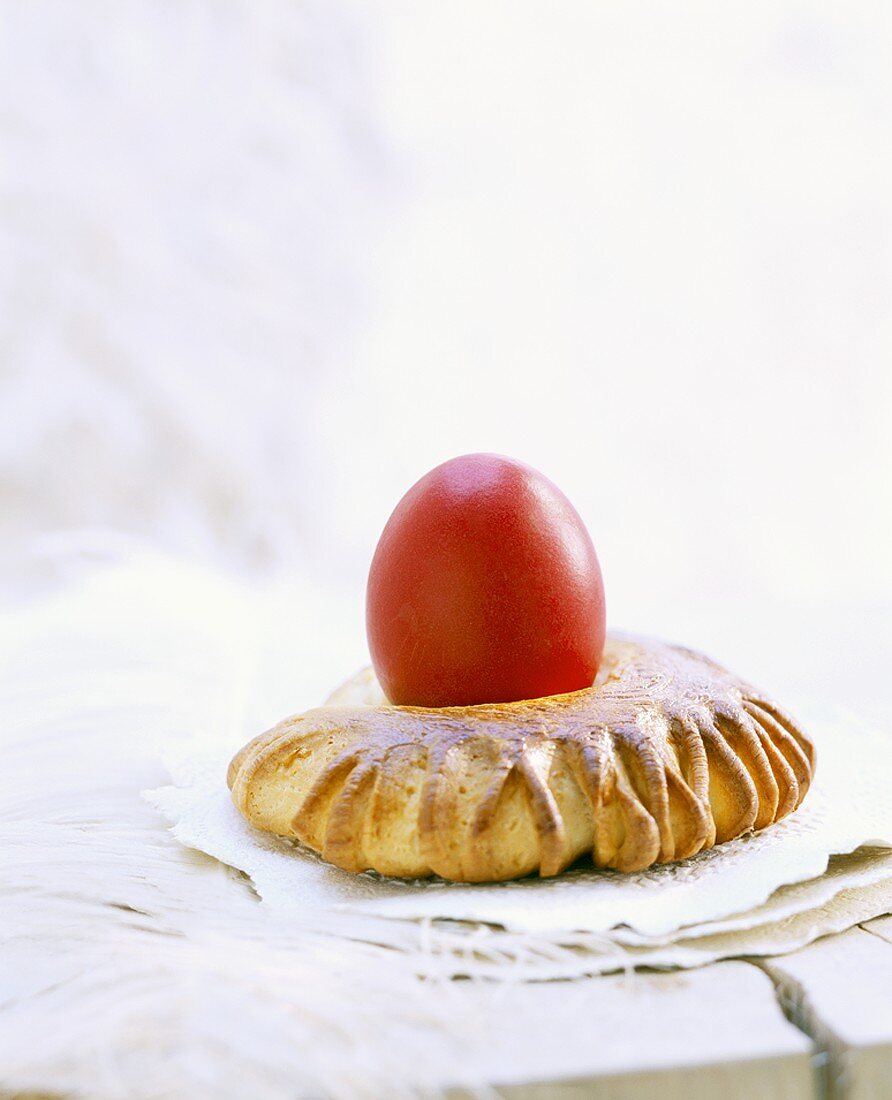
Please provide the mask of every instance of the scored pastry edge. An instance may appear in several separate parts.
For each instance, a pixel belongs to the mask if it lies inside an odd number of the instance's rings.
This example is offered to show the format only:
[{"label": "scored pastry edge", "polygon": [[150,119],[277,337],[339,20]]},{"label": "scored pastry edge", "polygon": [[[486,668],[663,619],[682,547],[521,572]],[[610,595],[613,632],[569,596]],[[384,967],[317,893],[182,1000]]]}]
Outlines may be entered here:
[{"label": "scored pastry edge", "polygon": [[[503,772],[502,787],[519,784],[526,797],[538,849],[516,868],[514,877],[538,869],[541,876],[555,875],[588,850],[596,866],[626,871],[640,870],[652,864],[686,858],[715,844],[776,822],[799,806],[808,789],[815,764],[812,743],[787,714],[759,693],[741,696],[741,710],[750,720],[736,726],[720,714],[714,722],[687,728],[676,743],[687,757],[689,779],[639,746],[636,765],[643,766],[645,795],[628,747],[609,734],[611,753],[594,759],[584,746],[558,738],[549,741],[589,805],[590,829],[584,845],[568,845],[564,818],[549,785],[532,763],[527,744]],[[485,846],[444,844],[435,823],[435,804],[442,777],[427,770],[418,821],[420,860],[403,864],[365,858],[362,842],[368,809],[388,753],[379,761],[360,762],[361,744],[325,763],[293,813],[287,834],[299,839],[345,870],[374,870],[402,877],[424,877],[434,874],[463,881],[490,881],[501,876]],[[313,735],[314,716],[356,715],[363,708],[323,708],[287,720],[251,741],[233,757],[228,777],[236,805],[253,825],[268,827],[251,812],[251,784],[264,767],[288,755],[300,740]],[[499,801],[494,800],[488,817],[481,806],[474,815],[477,839],[491,826]],[[329,802],[328,820],[318,822],[319,806]],[[718,824],[715,802],[724,803]],[[723,773],[737,781],[720,783]]]}]

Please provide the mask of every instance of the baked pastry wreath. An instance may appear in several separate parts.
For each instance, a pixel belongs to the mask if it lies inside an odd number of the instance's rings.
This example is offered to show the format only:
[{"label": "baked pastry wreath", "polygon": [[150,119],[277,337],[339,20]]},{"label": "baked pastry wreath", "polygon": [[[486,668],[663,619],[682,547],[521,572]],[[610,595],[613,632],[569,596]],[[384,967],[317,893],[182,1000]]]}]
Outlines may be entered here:
[{"label": "baked pastry wreath", "polygon": [[[434,875],[467,883],[506,880],[536,872],[551,877],[588,852],[596,866],[628,872],[683,858],[781,819],[798,807],[808,789],[815,767],[814,745],[794,721],[766,696],[698,653],[673,645],[611,634],[595,686],[581,691],[520,702],[434,709],[387,705],[378,689],[379,705],[328,705],[288,719],[247,744],[232,760],[227,778],[235,805],[256,828],[297,839],[340,868],[413,878]],[[365,672],[334,695],[331,702],[372,695],[374,678]]]}]

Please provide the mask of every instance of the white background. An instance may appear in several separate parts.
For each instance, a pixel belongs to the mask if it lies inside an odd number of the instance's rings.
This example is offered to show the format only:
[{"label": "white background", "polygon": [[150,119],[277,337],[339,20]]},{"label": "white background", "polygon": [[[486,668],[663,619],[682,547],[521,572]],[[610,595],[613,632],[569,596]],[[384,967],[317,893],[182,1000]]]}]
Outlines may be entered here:
[{"label": "white background", "polygon": [[402,492],[433,464],[466,450],[497,450],[531,462],[563,487],[587,521],[602,560],[612,624],[697,645],[775,691],[872,710],[888,703],[892,636],[892,20],[883,4],[273,3],[1,4],[0,9],[0,522],[4,591],[19,594],[36,536],[85,528],[127,532],[176,553],[254,576],[299,575],[331,593],[346,630],[361,638],[364,576],[379,531]]}]

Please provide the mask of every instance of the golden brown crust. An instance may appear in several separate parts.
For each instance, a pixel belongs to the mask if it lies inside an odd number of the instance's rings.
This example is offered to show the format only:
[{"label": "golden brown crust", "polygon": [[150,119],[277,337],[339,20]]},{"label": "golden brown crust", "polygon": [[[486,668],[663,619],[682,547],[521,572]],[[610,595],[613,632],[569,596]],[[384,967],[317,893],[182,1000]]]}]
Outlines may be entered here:
[{"label": "golden brown crust", "polygon": [[[596,686],[579,692],[514,703],[435,709],[373,705],[329,705],[286,720],[243,747],[230,764],[228,780],[236,806],[255,827],[298,839],[341,868],[404,877],[438,876],[459,881],[480,882],[515,878],[537,870],[543,876],[555,875],[586,852],[596,865],[629,872],[685,857],[783,818],[801,803],[816,767],[813,744],[793,720],[765,696],[703,656],[678,646],[610,635]],[[333,701],[374,698],[375,680],[365,671],[334,695]]]}]

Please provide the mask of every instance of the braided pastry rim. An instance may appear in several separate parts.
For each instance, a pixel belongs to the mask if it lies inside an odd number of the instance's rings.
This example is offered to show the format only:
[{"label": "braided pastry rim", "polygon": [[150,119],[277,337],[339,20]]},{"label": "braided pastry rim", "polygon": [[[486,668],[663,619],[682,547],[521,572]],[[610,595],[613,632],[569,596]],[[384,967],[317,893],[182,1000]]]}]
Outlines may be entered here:
[{"label": "braided pastry rim", "polygon": [[[813,777],[816,761],[813,743],[793,719],[764,694],[697,652],[660,642],[609,633],[599,676],[593,687],[564,695],[502,704],[441,708],[396,707],[389,704],[328,705],[285,720],[244,746],[230,763],[228,781],[235,805],[254,827],[302,842],[340,868],[407,878],[439,877],[466,882],[499,881],[533,873],[552,877],[588,852],[595,866],[629,872],[684,858],[784,818],[801,804]],[[374,677],[364,671],[333,695],[332,701],[373,695]]]}]

